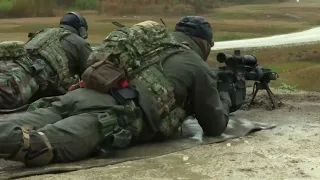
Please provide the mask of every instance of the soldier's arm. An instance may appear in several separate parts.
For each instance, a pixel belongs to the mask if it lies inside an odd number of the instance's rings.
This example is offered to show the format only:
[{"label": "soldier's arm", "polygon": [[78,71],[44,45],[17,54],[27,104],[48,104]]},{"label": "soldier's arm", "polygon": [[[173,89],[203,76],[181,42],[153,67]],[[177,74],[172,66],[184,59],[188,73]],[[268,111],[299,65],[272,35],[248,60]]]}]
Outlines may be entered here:
[{"label": "soldier's arm", "polygon": [[218,136],[222,134],[225,130],[227,126],[229,118],[229,108],[231,105],[231,101],[228,94],[219,93],[217,86],[217,76],[207,68],[203,67],[203,70],[198,70],[195,75],[195,79],[193,88],[193,105],[196,118],[197,119],[205,134],[209,136]]},{"label": "soldier's arm", "polygon": [[81,64],[80,69],[81,74],[86,70],[88,66],[87,65],[88,63],[87,62],[88,58],[92,52],[92,49],[89,43],[85,41],[84,41],[83,45],[79,47],[79,51],[78,53]]},{"label": "soldier's arm", "polygon": [[81,75],[85,70],[87,67],[87,60],[92,51],[90,44],[83,39],[73,34],[61,39],[61,43],[63,48],[66,53],[69,60],[69,68],[72,73]]}]

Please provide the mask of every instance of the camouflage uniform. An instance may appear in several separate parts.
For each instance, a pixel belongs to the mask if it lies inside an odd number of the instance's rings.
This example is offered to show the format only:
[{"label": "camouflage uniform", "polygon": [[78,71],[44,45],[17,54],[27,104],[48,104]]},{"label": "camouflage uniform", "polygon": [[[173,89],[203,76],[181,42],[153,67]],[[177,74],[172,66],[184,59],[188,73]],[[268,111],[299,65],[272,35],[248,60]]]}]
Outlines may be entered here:
[{"label": "camouflage uniform", "polygon": [[51,28],[45,29],[35,34],[24,44],[21,42],[3,42],[0,46],[0,109],[10,109],[19,107],[43,96],[56,95],[65,93],[69,86],[77,81],[72,77],[76,74],[80,74],[86,69],[86,59],[92,51],[91,48],[87,42],[75,34],[76,30],[71,27],[64,26],[64,28]]},{"label": "camouflage uniform", "polygon": [[[13,41],[4,42],[0,43],[0,60],[1,58],[0,65],[0,107],[6,109],[20,106],[22,104],[26,104],[31,96],[37,91],[39,87],[36,81],[30,74],[31,69],[29,67],[27,70],[14,61],[15,58],[18,61],[23,61],[28,59],[27,54],[22,42]],[[25,93],[19,93],[23,91]]]},{"label": "camouflage uniform", "polygon": [[[4,158],[23,162],[27,165],[43,165],[54,162],[68,162],[83,159],[102,149],[124,148],[137,143],[152,140],[158,138],[165,139],[176,135],[178,129],[187,115],[192,114],[196,112],[204,125],[205,121],[198,110],[204,105],[205,110],[211,110],[212,115],[218,118],[208,123],[217,132],[208,131],[210,135],[218,134],[225,129],[227,123],[224,116],[228,113],[222,109],[222,102],[216,98],[220,96],[217,90],[206,94],[206,89],[202,89],[206,95],[211,95],[211,100],[219,107],[206,106],[206,101],[194,103],[196,111],[188,109],[189,102],[187,96],[196,97],[191,91],[196,89],[197,81],[207,83],[200,78],[206,77],[207,67],[201,57],[188,47],[176,42],[171,35],[166,32],[164,26],[150,22],[146,24],[139,24],[130,29],[123,28],[118,31],[114,31],[106,38],[104,43],[89,56],[91,63],[105,57],[109,52],[116,56],[110,60],[118,67],[124,69],[129,79],[130,84],[134,85],[139,94],[138,99],[128,99],[120,103],[116,95],[112,93],[106,94],[84,88],[77,89],[61,96],[43,98],[30,105],[28,113],[10,117],[8,121],[0,124],[0,153]],[[205,85],[201,84],[201,88],[207,88],[211,91],[214,84]],[[149,24],[157,32],[150,32],[145,29]],[[34,128],[30,130],[23,125],[30,125]],[[21,144],[29,150],[22,151]],[[177,83],[179,80],[186,83],[185,85]],[[196,58],[195,62],[191,63],[190,59]],[[177,76],[173,76],[173,70],[177,72]],[[178,62],[182,64],[183,70],[178,70],[181,66]],[[139,32],[150,33],[146,36]],[[12,139],[8,144],[7,139]],[[144,49],[142,43],[146,43]],[[127,49],[122,52],[121,48]],[[185,64],[183,58],[187,59]],[[150,37],[155,39],[145,39]]]}]

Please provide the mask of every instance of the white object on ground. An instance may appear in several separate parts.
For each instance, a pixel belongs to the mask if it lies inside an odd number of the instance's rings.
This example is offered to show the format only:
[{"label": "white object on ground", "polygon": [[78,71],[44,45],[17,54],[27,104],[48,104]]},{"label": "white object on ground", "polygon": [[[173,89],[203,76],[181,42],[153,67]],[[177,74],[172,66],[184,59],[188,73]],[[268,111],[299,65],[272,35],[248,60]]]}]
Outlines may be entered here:
[{"label": "white object on ground", "polygon": [[215,42],[215,44],[212,50],[230,49],[237,48],[242,48],[263,47],[269,46],[286,45],[293,44],[308,43],[318,41],[320,41],[320,27],[316,27],[311,29],[299,32],[280,35],[258,38],[249,39],[237,40],[225,41]]}]

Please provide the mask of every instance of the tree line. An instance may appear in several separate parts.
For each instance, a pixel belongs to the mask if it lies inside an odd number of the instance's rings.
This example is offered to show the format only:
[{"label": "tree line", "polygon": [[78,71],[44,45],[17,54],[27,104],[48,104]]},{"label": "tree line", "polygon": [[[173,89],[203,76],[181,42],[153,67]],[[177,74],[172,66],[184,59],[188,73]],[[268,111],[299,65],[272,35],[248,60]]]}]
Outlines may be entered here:
[{"label": "tree line", "polygon": [[281,2],[290,1],[288,0],[0,0],[0,17],[36,17],[55,16],[55,10],[60,9],[70,10],[68,9],[77,10],[98,10],[99,13],[112,14],[118,15],[121,14],[127,14],[148,13],[147,10],[151,11],[149,10],[151,9],[146,7],[151,7],[152,11],[149,13],[154,13],[153,9],[154,10],[158,10],[160,14],[160,12],[166,11],[169,13],[187,13],[194,12],[199,13],[218,8],[223,5],[234,4],[268,3]]}]

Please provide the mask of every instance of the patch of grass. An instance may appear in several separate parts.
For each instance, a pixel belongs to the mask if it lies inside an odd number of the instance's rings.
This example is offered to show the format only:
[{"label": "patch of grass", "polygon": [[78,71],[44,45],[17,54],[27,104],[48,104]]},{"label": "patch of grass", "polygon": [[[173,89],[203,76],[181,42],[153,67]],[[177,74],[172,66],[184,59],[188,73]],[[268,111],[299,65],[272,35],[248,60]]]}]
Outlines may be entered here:
[{"label": "patch of grass", "polygon": [[[30,0],[12,0],[10,9],[8,9],[6,13],[2,13],[1,12],[0,17],[18,18],[25,17],[50,17],[54,16],[55,0],[38,1]],[[6,7],[10,6],[8,1]],[[1,0],[3,1],[7,1],[8,0]]]},{"label": "patch of grass", "polygon": [[301,69],[302,69],[316,65],[319,65],[320,63],[315,62],[303,61],[296,61],[294,62],[288,62],[284,63],[276,64],[265,65],[266,68],[269,68],[278,73],[283,73],[295,71]]},{"label": "patch of grass", "polygon": [[12,0],[1,0],[0,3],[0,12],[8,12],[13,6]]},{"label": "patch of grass", "polygon": [[[268,21],[273,20],[285,21],[298,22],[304,22],[307,24],[312,24],[316,25],[319,20],[320,14],[318,13],[320,4],[315,2],[301,2],[299,3],[278,3],[262,5],[259,4],[235,6],[225,8],[217,9],[215,10],[215,14],[219,17],[223,17],[227,19],[245,19],[266,20]],[[297,19],[289,15],[295,15],[301,19]]]},{"label": "patch of grass", "polygon": [[296,85],[294,86],[289,85],[284,83],[283,82],[281,86],[279,86],[279,88],[284,90],[295,91],[293,92],[297,91]]},{"label": "patch of grass", "polygon": [[70,9],[81,10],[89,10],[96,9],[97,7],[97,1],[89,0],[77,0],[73,3],[75,4],[72,4]]}]

